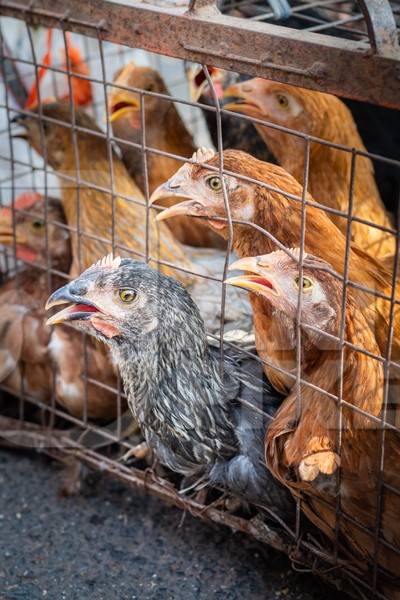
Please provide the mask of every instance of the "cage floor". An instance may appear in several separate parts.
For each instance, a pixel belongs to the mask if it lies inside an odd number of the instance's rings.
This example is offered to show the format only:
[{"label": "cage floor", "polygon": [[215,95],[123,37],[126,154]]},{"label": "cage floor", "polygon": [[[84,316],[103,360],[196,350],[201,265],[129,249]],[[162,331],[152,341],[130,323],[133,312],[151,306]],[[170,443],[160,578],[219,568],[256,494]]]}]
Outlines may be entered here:
[{"label": "cage floor", "polygon": [[325,600],[337,599],[339,594],[310,576],[297,574],[292,571],[288,560],[284,555],[254,541],[242,534],[203,523],[188,514],[182,520],[182,513],[158,500],[106,478],[85,477],[80,495],[59,499],[59,489],[64,479],[62,469],[42,456],[6,451],[0,454],[1,489],[0,494],[0,512],[4,558],[0,571],[0,590],[9,598],[24,597],[35,598],[106,598],[112,596],[125,600],[148,599],[200,600],[213,597],[223,600],[237,600],[250,597],[254,600],[269,600],[280,598],[291,600],[318,600],[323,592]]}]

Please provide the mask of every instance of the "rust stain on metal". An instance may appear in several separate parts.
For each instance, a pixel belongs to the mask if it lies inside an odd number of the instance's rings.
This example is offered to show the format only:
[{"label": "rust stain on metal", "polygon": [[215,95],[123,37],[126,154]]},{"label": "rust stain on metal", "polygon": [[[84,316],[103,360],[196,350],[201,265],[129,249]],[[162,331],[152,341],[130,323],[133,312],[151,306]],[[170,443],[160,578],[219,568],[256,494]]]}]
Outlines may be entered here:
[{"label": "rust stain on metal", "polygon": [[[69,15],[65,18],[65,2],[61,0],[38,0],[33,7],[29,0],[8,1],[2,0],[0,4],[1,14],[25,19],[31,23],[59,27],[61,18],[64,27],[95,38],[100,21],[108,24],[102,39],[179,58],[200,62],[208,62],[220,67],[313,89],[400,109],[400,95],[396,69],[399,65],[400,53],[393,40],[388,15],[377,22],[377,10],[370,11],[368,20],[372,41],[370,51],[358,41],[342,39],[219,14],[210,11],[211,3],[205,0],[197,9],[185,13],[177,9],[166,9],[144,4],[123,5],[101,0],[92,0],[83,4],[77,0],[69,0]],[[264,62],[259,59],[267,54],[269,60]],[[323,67],[315,66],[316,56]],[[206,16],[201,10],[207,10]]]}]

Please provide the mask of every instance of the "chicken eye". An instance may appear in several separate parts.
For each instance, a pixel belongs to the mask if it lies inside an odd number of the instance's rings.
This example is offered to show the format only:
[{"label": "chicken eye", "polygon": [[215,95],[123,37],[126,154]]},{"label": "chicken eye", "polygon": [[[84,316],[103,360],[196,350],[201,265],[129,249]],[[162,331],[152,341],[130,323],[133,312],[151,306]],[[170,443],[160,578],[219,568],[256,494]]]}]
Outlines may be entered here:
[{"label": "chicken eye", "polygon": [[119,292],[119,296],[123,303],[131,303],[135,300],[136,296],[137,295],[135,291],[131,289],[121,289]]},{"label": "chicken eye", "polygon": [[282,94],[277,94],[276,97],[277,103],[280,108],[285,110],[289,109],[289,99],[286,95]]},{"label": "chicken eye", "polygon": [[36,232],[40,232],[44,231],[45,227],[45,223],[43,221],[37,220],[35,220],[31,222],[31,226],[32,230]]},{"label": "chicken eye", "polygon": [[209,177],[206,181],[207,185],[215,192],[220,192],[222,189],[222,182],[220,177],[216,176],[211,176],[213,177]]},{"label": "chicken eye", "polygon": [[[308,289],[310,289],[313,285],[313,284],[312,280],[306,277],[303,277],[303,290]],[[298,276],[294,279],[296,286],[299,287],[300,277]]]}]

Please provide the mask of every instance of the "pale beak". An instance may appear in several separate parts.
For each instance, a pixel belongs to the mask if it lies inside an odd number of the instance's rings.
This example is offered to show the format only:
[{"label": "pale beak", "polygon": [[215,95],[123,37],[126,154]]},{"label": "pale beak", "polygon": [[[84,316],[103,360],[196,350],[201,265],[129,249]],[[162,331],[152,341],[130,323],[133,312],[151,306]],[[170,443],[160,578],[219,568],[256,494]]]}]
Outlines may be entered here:
[{"label": "pale beak", "polygon": [[161,221],[166,220],[173,217],[180,216],[205,216],[202,205],[198,202],[194,200],[189,200],[177,204],[165,209],[159,213],[156,217],[156,221]]},{"label": "pale beak", "polygon": [[[200,198],[195,198],[190,194],[183,190],[183,186],[187,184],[187,180],[184,176],[176,175],[160,186],[153,192],[149,200],[149,206],[153,205],[157,201],[173,197],[185,199],[184,201],[178,202],[172,206],[165,209],[157,214],[156,221],[162,221],[173,217],[180,216],[207,217],[212,220],[213,207],[205,201]],[[214,224],[217,229],[225,227],[225,223],[219,226]]]},{"label": "pale beak", "polygon": [[234,262],[229,265],[228,270],[232,271],[235,270],[249,271],[255,273],[259,273],[260,268],[258,264],[258,257],[257,256],[253,257],[246,257],[238,260]]},{"label": "pale beak", "polygon": [[158,201],[173,197],[191,199],[193,198],[189,195],[181,190],[181,186],[179,182],[173,178],[172,178],[167,181],[156,188],[151,195],[149,199],[149,206],[151,206]]},{"label": "pale beak", "polygon": [[119,93],[117,94],[112,94],[110,97],[110,110],[109,121],[112,123],[118,120],[128,114],[133,112],[137,112],[140,108],[140,101],[131,93]]},{"label": "pale beak", "polygon": [[11,134],[12,139],[21,139],[27,141],[28,141],[28,134],[25,132],[21,132],[23,131]]},{"label": "pale beak", "polygon": [[189,90],[190,100],[193,102],[198,102],[200,99],[202,95],[208,84],[207,80],[205,80],[198,86],[193,82],[192,81],[189,85]]},{"label": "pale beak", "polygon": [[224,283],[237,287],[243,288],[262,295],[268,295],[272,294],[278,296],[279,294],[279,290],[278,285],[270,273],[265,274],[265,267],[261,268],[258,264],[258,257],[247,257],[236,261],[229,266],[229,270],[242,270],[251,272],[253,275],[246,275],[236,276],[226,279]]},{"label": "pale beak", "polygon": [[[201,206],[199,202],[193,200],[191,196],[182,191],[180,183],[178,179],[171,178],[171,179],[164,183],[154,190],[149,200],[149,206],[151,206],[158,201],[167,199],[173,197],[187,199],[186,201],[178,203],[168,208],[157,214],[156,220],[161,221],[175,216],[192,214],[192,209]],[[193,214],[197,214],[195,210]]]},{"label": "pale beak", "polygon": [[28,134],[27,134],[25,122],[28,117],[28,115],[22,114],[18,114],[12,118],[10,122],[13,124],[15,124],[19,125],[22,129],[23,130],[20,129],[14,133],[10,134],[13,139],[21,139],[28,140]]}]

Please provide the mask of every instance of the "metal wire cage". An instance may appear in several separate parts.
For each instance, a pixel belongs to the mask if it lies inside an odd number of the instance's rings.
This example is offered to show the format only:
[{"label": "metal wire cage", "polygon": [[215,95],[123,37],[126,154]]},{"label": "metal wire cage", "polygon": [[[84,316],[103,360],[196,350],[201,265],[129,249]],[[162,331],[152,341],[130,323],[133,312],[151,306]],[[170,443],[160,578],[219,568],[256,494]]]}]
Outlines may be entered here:
[{"label": "metal wire cage", "polygon": [[[233,345],[243,354],[248,350],[224,337],[226,310],[230,308],[224,283],[233,245],[234,219],[231,214],[228,192],[224,191],[229,238],[219,272],[192,271],[178,261],[167,262],[151,252],[148,227],[150,186],[147,165],[150,157],[168,157],[184,163],[191,159],[148,145],[145,114],[146,102],[153,97],[175,104],[198,145],[211,144],[203,114],[214,115],[219,166],[213,169],[222,177],[232,175],[274,191],[274,185],[229,172],[223,165],[224,133],[222,119],[227,115],[239,122],[262,124],[303,141],[303,192],[301,196],[280,192],[301,205],[302,218],[298,277],[302,278],[308,206],[313,206],[334,218],[346,220],[346,245],[342,283],[341,328],[335,341],[340,350],[340,387],[343,391],[345,349],[350,347],[344,331],[348,291],[366,291],[390,303],[387,351],[386,356],[374,354],[359,346],[354,349],[383,365],[382,408],[377,417],[361,410],[381,433],[380,462],[376,523],[371,531],[355,519],[353,524],[373,539],[376,555],[381,544],[399,553],[400,549],[382,537],[381,511],[385,498],[385,431],[399,432],[396,409],[391,406],[389,373],[400,368],[391,355],[396,315],[400,216],[399,205],[400,158],[389,148],[387,155],[334,143],[269,122],[223,110],[210,72],[214,66],[237,73],[266,78],[381,106],[383,110],[400,109],[399,81],[400,53],[396,28],[400,6],[397,2],[301,1],[291,2],[290,14],[282,15],[286,3],[243,0],[173,2],[124,4],[97,0],[83,5],[75,0],[50,0],[9,2],[1,0],[1,67],[5,84],[0,107],[1,117],[0,147],[2,167],[1,206],[12,208],[14,241],[1,250],[3,274],[20,280],[16,232],[17,217],[26,213],[15,202],[21,192],[36,191],[45,198],[45,227],[55,226],[76,240],[75,274],[85,263],[85,239],[145,261],[155,268],[167,267],[178,277],[211,280],[219,285],[219,326],[209,333],[223,349]],[[61,460],[71,455],[88,465],[145,490],[196,515],[247,533],[289,555],[296,568],[313,571],[340,587],[345,580],[346,590],[357,597],[388,598],[380,566],[376,559],[365,577],[340,554],[338,538],[342,521],[346,521],[338,495],[336,510],[336,541],[326,539],[322,533],[309,532],[305,527],[300,498],[294,526],[276,519],[273,527],[255,507],[244,509],[214,490],[203,496],[182,493],[178,477],[162,467],[152,465],[138,453],[128,464],[121,458],[143,441],[140,432],[132,424],[118,373],[113,384],[90,375],[88,341],[82,334],[83,390],[82,412],[78,414],[66,409],[56,398],[57,373],[53,372],[53,390],[50,399],[28,394],[22,378],[17,405],[7,397],[2,402],[0,437],[9,444],[36,447]],[[60,101],[64,93],[69,99],[70,123],[60,123],[70,130],[74,167],[67,173],[52,169],[47,161],[22,141],[13,139],[15,115],[34,115],[38,120],[43,137],[46,122],[57,123],[42,113],[48,96]],[[363,224],[393,236],[395,250],[388,295],[364,287],[350,279],[350,249],[353,223]],[[331,148],[350,156],[347,211],[330,208],[319,198],[309,199],[307,191],[310,175],[310,154],[315,146]],[[354,181],[359,160],[368,157],[374,164],[382,196],[396,226],[386,227],[353,214]],[[107,98],[111,89],[136,92],[140,100],[140,143],[128,142],[113,135],[109,122],[110,110]],[[122,244],[115,236],[115,198],[119,197],[143,207],[146,223],[143,253]],[[140,152],[145,176],[142,199],[122,192],[118,187],[113,149],[122,142]],[[165,79],[171,94],[114,84],[114,72],[132,59],[153,66]],[[106,195],[112,208],[108,236],[85,231],[79,218],[82,189]],[[82,132],[108,144],[106,184],[80,169],[78,133]],[[189,99],[184,61],[200,63],[211,91],[209,105]],[[74,83],[80,81],[92,84],[92,100],[86,109],[99,126],[99,130],[88,129],[77,123],[77,109],[72,100]],[[52,222],[48,216],[50,197],[60,195],[60,187],[68,190],[77,206],[77,222]],[[103,421],[92,418],[88,404],[89,388],[111,395],[116,408],[114,418]],[[299,295],[296,329],[296,368],[288,373],[297,389],[308,384],[302,369],[301,341],[306,325],[301,322],[302,294]],[[42,28],[54,28],[59,48],[65,52],[65,64],[50,64],[41,54],[46,33]],[[47,274],[48,293],[54,290],[54,280],[70,279],[70,272],[53,268],[46,234],[46,263],[34,266]],[[88,71],[84,73],[73,70],[68,53],[71,33]],[[36,89],[37,107],[34,114],[15,89]],[[340,392],[336,400],[340,439],[343,408],[357,410]],[[285,245],[256,223],[246,223],[286,252]],[[15,86],[14,66],[18,67],[23,86]],[[41,76],[45,71],[48,79],[46,96],[41,85]],[[25,259],[21,267],[30,269],[33,263]],[[2,382],[1,389],[10,393],[10,388]],[[317,389],[324,396],[330,396],[324,388]],[[399,496],[400,490],[389,490]]]}]

